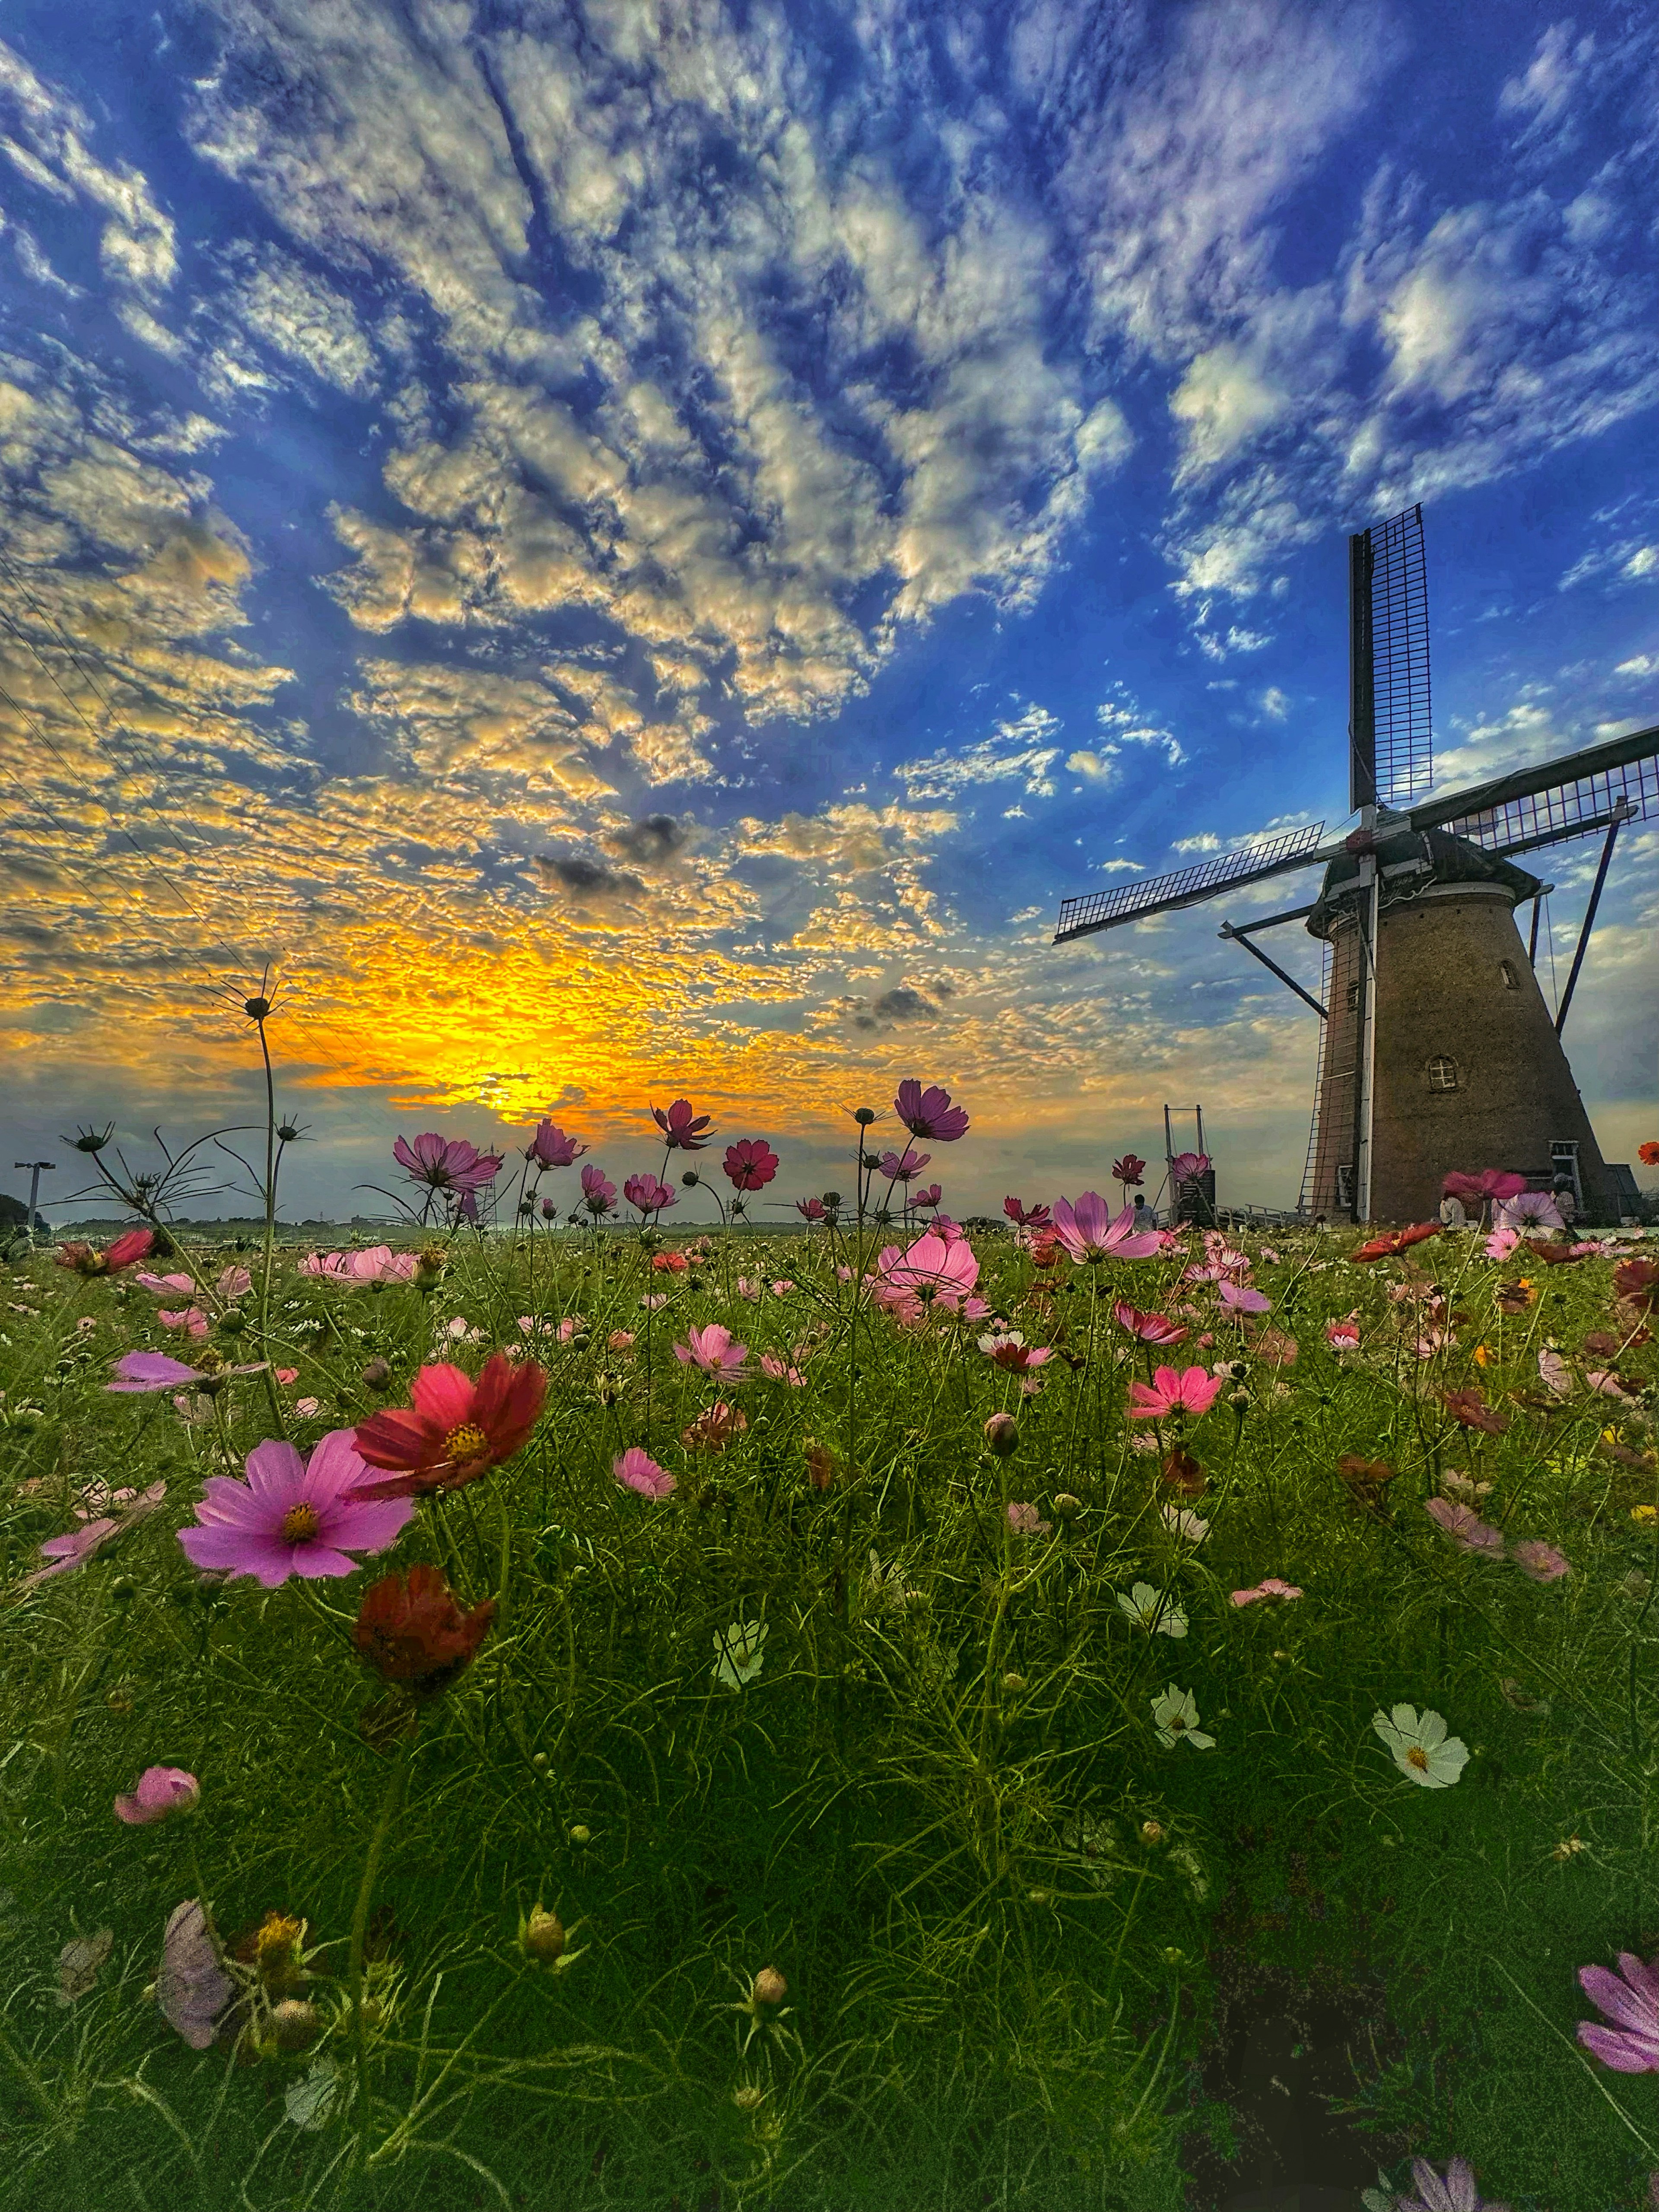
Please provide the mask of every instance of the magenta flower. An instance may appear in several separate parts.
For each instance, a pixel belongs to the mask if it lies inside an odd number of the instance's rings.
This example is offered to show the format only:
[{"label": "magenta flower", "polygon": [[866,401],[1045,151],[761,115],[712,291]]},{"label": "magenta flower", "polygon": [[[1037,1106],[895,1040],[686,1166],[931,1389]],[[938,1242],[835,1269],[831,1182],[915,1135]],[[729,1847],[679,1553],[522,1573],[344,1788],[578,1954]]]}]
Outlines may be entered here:
[{"label": "magenta flower", "polygon": [[890,1181],[908,1184],[916,1177],[931,1159],[931,1155],[907,1146],[902,1154],[890,1149],[879,1155],[880,1172]]},{"label": "magenta flower", "polygon": [[561,1130],[550,1119],[543,1118],[525,1152],[526,1160],[537,1169],[558,1169],[571,1166],[589,1147]]},{"label": "magenta flower", "polygon": [[1146,1164],[1146,1160],[1130,1152],[1114,1162],[1110,1171],[1113,1178],[1120,1182],[1126,1191],[1142,1183]]},{"label": "magenta flower", "polygon": [[978,1281],[979,1263],[965,1239],[939,1233],[943,1224],[937,1224],[902,1251],[896,1246],[884,1249],[878,1261],[878,1280],[874,1293],[877,1302],[892,1310],[914,1316],[935,1301],[951,1311],[959,1310]]},{"label": "magenta flower", "polygon": [[469,1196],[494,1180],[503,1164],[503,1156],[481,1153],[466,1139],[445,1140],[434,1132],[418,1134],[412,1147],[401,1137],[393,1143],[393,1156],[414,1181],[428,1185],[431,1189]]},{"label": "magenta flower", "polygon": [[[162,1354],[137,1352],[125,1354],[116,1364],[115,1379],[105,1387],[112,1392],[145,1392],[174,1389],[179,1384],[198,1385],[205,1379],[203,1371]],[[212,1377],[259,1372],[267,1363],[260,1362],[217,1369]]]},{"label": "magenta flower", "polygon": [[677,1487],[676,1479],[638,1446],[627,1449],[613,1462],[612,1474],[618,1484],[654,1501],[670,1496]]},{"label": "magenta flower", "polygon": [[1554,1547],[1542,1540],[1527,1540],[1515,1544],[1510,1556],[1528,1577],[1539,1583],[1547,1583],[1559,1580],[1571,1571],[1570,1561]]},{"label": "magenta flower", "polygon": [[1461,2156],[1451,2159],[1443,2180],[1421,2157],[1412,2160],[1413,2179],[1418,2195],[1396,2200],[1395,2212],[1509,2212],[1509,2207],[1484,2202],[1479,2197],[1472,2168]]},{"label": "magenta flower", "polygon": [[1188,1332],[1162,1314],[1141,1311],[1125,1301],[1116,1301],[1112,1309],[1114,1318],[1119,1325],[1141,1342],[1159,1346],[1171,1346],[1185,1340]]},{"label": "magenta flower", "polygon": [[169,1917],[165,1932],[163,1960],[155,1981],[156,2000],[167,2021],[192,2049],[207,2050],[214,2041],[216,2020],[234,1994],[234,1985],[222,1970],[201,1901],[193,1899],[179,1905]]},{"label": "magenta flower", "polygon": [[933,1211],[939,1207],[942,1198],[942,1189],[939,1184],[934,1183],[915,1192],[911,1196],[911,1204],[917,1211]]},{"label": "magenta flower", "polygon": [[86,1522],[81,1528],[41,1544],[40,1553],[51,1563],[21,1577],[19,1588],[28,1589],[55,1575],[78,1571],[100,1548],[105,1540],[121,1525],[117,1519],[105,1517]]},{"label": "magenta flower", "polygon": [[780,1164],[779,1158],[764,1139],[742,1139],[727,1148],[723,1159],[724,1171],[737,1190],[749,1193],[760,1189],[775,1179]]},{"label": "magenta flower", "polygon": [[1209,1156],[1198,1152],[1184,1152],[1175,1157],[1170,1164],[1170,1175],[1176,1187],[1198,1180],[1208,1172],[1211,1164]]},{"label": "magenta flower", "polygon": [[129,1825],[149,1825],[163,1820],[172,1813],[194,1811],[200,1800],[200,1788],[196,1778],[185,1771],[157,1765],[144,1769],[131,1793],[117,1796],[113,1802],[116,1816]]},{"label": "magenta flower", "polygon": [[133,1278],[136,1283],[159,1296],[181,1295],[188,1298],[193,1297],[196,1287],[194,1280],[189,1274],[181,1273],[166,1276],[159,1276],[148,1272],[141,1272]]},{"label": "magenta flower", "polygon": [[307,1462],[289,1443],[267,1440],[246,1455],[246,1482],[222,1476],[208,1479],[195,1525],[179,1531],[180,1546],[198,1569],[252,1576],[266,1589],[276,1588],[295,1573],[307,1579],[351,1575],[361,1563],[347,1556],[347,1550],[376,1553],[387,1549],[414,1513],[409,1496],[370,1501],[355,1494],[359,1486],[378,1479],[354,1447],[354,1430],[328,1432],[315,1446]]},{"label": "magenta flower", "polygon": [[1050,1225],[1051,1217],[1049,1206],[1038,1203],[1028,1208],[1017,1198],[1008,1195],[1004,1201],[1005,1215],[1018,1228],[1039,1231],[1046,1229]]},{"label": "magenta flower", "polygon": [[1224,1377],[1209,1376],[1201,1367],[1191,1367],[1177,1371],[1167,1367],[1158,1367],[1151,1387],[1135,1381],[1131,1384],[1128,1417],[1132,1419],[1158,1419],[1175,1413],[1189,1413],[1198,1417],[1207,1411],[1223,1387]]},{"label": "magenta flower", "polygon": [[156,1317],[162,1325],[170,1328],[186,1329],[191,1336],[199,1339],[209,1334],[210,1324],[207,1316],[196,1308],[191,1307],[187,1310],[159,1310]]},{"label": "magenta flower", "polygon": [[676,1343],[672,1347],[677,1358],[683,1364],[694,1364],[707,1374],[739,1377],[744,1372],[748,1346],[732,1340],[731,1332],[721,1324],[712,1323],[703,1328],[691,1328],[689,1344]]},{"label": "magenta flower", "polygon": [[1073,1204],[1062,1197],[1054,1207],[1053,1231],[1076,1264],[1097,1264],[1107,1258],[1137,1259],[1152,1256],[1160,1249],[1155,1234],[1133,1231],[1133,1209],[1127,1206],[1112,1220],[1107,1203],[1097,1193],[1086,1192]]},{"label": "magenta flower", "polygon": [[1483,1206],[1489,1199],[1502,1203],[1526,1191],[1527,1179],[1524,1174],[1487,1168],[1474,1175],[1455,1172],[1448,1174],[1443,1181],[1443,1195]]},{"label": "magenta flower", "polygon": [[1426,1499],[1424,1509],[1463,1551],[1494,1560],[1504,1558],[1506,1543],[1501,1531],[1481,1520],[1468,1505],[1439,1497]]},{"label": "magenta flower", "polygon": [[690,1152],[704,1148],[708,1139],[700,1133],[709,1127],[712,1116],[696,1116],[690,1101],[683,1098],[674,1102],[665,1112],[653,1106],[648,1110],[664,1135],[666,1146]]},{"label": "magenta flower", "polygon": [[1300,1587],[1291,1585],[1276,1577],[1267,1577],[1254,1588],[1237,1589],[1231,1593],[1231,1601],[1240,1608],[1264,1598],[1273,1597],[1289,1601],[1299,1598],[1304,1593]]},{"label": "magenta flower", "polygon": [[900,1083],[895,1102],[895,1110],[900,1121],[915,1136],[929,1141],[952,1142],[961,1139],[970,1123],[966,1110],[951,1106],[950,1092],[936,1085],[925,1089],[914,1078]]},{"label": "magenta flower", "polygon": [[808,1223],[823,1222],[826,1218],[826,1210],[821,1199],[815,1196],[796,1200],[795,1208]]},{"label": "magenta flower", "polygon": [[1617,2027],[1581,2021],[1577,2039],[1613,2069],[1625,2073],[1659,2072],[1659,1958],[1646,1965],[1633,1953],[1620,1953],[1619,1960],[1622,1981],[1604,1967],[1591,1965],[1580,1970],[1577,1978],[1585,1993]]},{"label": "magenta flower", "polygon": [[1224,1279],[1218,1285],[1218,1296],[1223,1307],[1234,1313],[1260,1315],[1272,1310],[1272,1302],[1262,1293],[1249,1285],[1241,1285]]},{"label": "magenta flower", "polygon": [[668,1186],[659,1182],[654,1175],[647,1171],[627,1178],[623,1188],[625,1201],[647,1218],[676,1204],[678,1195]]},{"label": "magenta flower", "polygon": [[155,1232],[149,1229],[137,1229],[123,1233],[101,1253],[85,1243],[62,1243],[55,1258],[56,1263],[90,1279],[120,1272],[148,1255],[154,1243]]},{"label": "magenta flower", "polygon": [[606,1178],[599,1167],[591,1164],[581,1170],[580,1179],[583,1193],[583,1202],[587,1211],[597,1219],[611,1210],[617,1194],[616,1186]]}]

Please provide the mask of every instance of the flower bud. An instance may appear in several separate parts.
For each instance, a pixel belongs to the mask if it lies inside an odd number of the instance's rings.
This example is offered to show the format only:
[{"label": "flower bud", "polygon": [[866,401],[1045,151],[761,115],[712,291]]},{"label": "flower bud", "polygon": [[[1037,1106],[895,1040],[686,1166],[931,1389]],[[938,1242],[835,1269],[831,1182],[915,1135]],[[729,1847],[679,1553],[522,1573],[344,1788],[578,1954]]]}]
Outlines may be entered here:
[{"label": "flower bud", "polygon": [[271,1011],[271,1003],[266,997],[257,995],[244,1000],[244,1011],[250,1019],[257,1022],[262,1022],[268,1018]]},{"label": "flower bud", "polygon": [[270,2022],[278,2049],[293,2053],[305,2051],[315,2041],[322,2025],[316,2006],[303,1999],[284,1998],[273,2008]]},{"label": "flower bud", "polygon": [[821,1200],[827,1211],[833,1212],[839,1209],[842,1202],[842,1194],[836,1191],[826,1191],[821,1194]]},{"label": "flower bud", "polygon": [[1250,1392],[1240,1387],[1228,1395],[1228,1401],[1241,1418],[1250,1407],[1253,1402]]},{"label": "flower bud", "polygon": [[1018,1444],[1018,1427],[1013,1418],[1006,1413],[999,1412],[990,1416],[984,1425],[982,1432],[987,1447],[997,1457],[1007,1457],[1014,1452]]},{"label": "flower bud", "polygon": [[1142,1822],[1139,1832],[1143,1842],[1150,1845],[1154,1845],[1164,1840],[1164,1831],[1160,1822],[1149,1819]]},{"label": "flower bud", "polygon": [[556,1206],[551,1199],[544,1198],[540,1201],[540,1209],[543,1218],[550,1222],[556,1218],[557,1211]]},{"label": "flower bud", "polygon": [[732,2103],[738,2111],[750,2113],[758,2109],[763,2100],[764,2092],[757,2085],[745,2084],[738,2087],[732,2094]]},{"label": "flower bud", "polygon": [[391,1379],[391,1367],[385,1358],[377,1357],[368,1364],[362,1371],[361,1379],[365,1386],[374,1390],[384,1389]]},{"label": "flower bud", "polygon": [[1081,1500],[1072,1492],[1060,1492],[1053,1498],[1053,1510],[1061,1520],[1069,1522],[1078,1516],[1083,1510]]},{"label": "flower bud", "polygon": [[226,1310],[217,1319],[217,1329],[222,1335],[234,1339],[245,1332],[247,1325],[247,1316],[239,1309],[233,1306]]},{"label": "flower bud", "polygon": [[571,1827],[568,1832],[570,1840],[580,1845],[584,1845],[591,1840],[591,1831],[585,1826],[578,1824]]},{"label": "flower bud", "polygon": [[123,1609],[131,1606],[137,1597],[137,1585],[129,1576],[120,1576],[110,1584],[109,1595],[111,1604]]},{"label": "flower bud", "polygon": [[520,1939],[526,1954],[538,1963],[551,1964],[560,1957],[565,1947],[566,1932],[556,1914],[544,1909],[538,1903],[522,1924]]},{"label": "flower bud", "polygon": [[1009,1671],[1002,1676],[1002,1688],[1006,1692],[1015,1693],[1024,1690],[1026,1686],[1026,1679],[1018,1672]]},{"label": "flower bud", "polygon": [[301,1128],[292,1122],[286,1121],[278,1125],[276,1133],[280,1140],[285,1144],[297,1141],[301,1134]]},{"label": "flower bud", "polygon": [[692,1188],[698,1187],[700,1183],[700,1176],[696,1170],[688,1170],[682,1174],[680,1180],[683,1188]]},{"label": "flower bud", "polygon": [[751,2002],[769,2006],[781,2004],[787,1993],[787,1983],[781,1972],[768,1965],[759,1970],[754,1977],[751,1990]]},{"label": "flower bud", "polygon": [[433,1244],[422,1248],[417,1256],[417,1265],[412,1279],[415,1287],[421,1290],[434,1290],[441,1280],[447,1262],[447,1255],[442,1247]]},{"label": "flower bud", "polygon": [[872,1124],[878,1118],[876,1112],[867,1107],[861,1107],[854,1113],[854,1121],[861,1127],[866,1127]]}]

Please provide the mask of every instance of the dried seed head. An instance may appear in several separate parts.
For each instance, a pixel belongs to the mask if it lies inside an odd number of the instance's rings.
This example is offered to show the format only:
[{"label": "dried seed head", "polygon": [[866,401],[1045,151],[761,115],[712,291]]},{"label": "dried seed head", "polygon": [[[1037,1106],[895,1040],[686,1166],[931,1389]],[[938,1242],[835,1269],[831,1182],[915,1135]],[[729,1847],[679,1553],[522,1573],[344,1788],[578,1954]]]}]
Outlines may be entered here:
[{"label": "dried seed head", "polygon": [[1164,1831],[1161,1824],[1154,1820],[1149,1819],[1142,1822],[1139,1832],[1143,1841],[1150,1845],[1157,1844],[1164,1839]]},{"label": "dried seed head", "polygon": [[566,1931],[557,1916],[537,1904],[524,1923],[521,1938],[526,1952],[538,1963],[551,1964],[560,1957],[565,1947]]},{"label": "dried seed head", "polygon": [[751,1990],[751,2002],[763,2005],[781,2005],[787,1993],[787,1984],[782,1974],[774,1967],[767,1966],[759,1970],[754,1977]]},{"label": "dried seed head", "polygon": [[1019,1435],[1018,1425],[1010,1414],[1000,1412],[991,1415],[984,1425],[982,1432],[987,1447],[995,1456],[1005,1457],[1012,1455],[1018,1447]]},{"label": "dried seed head", "polygon": [[315,2041],[322,2025],[316,2006],[303,1999],[284,1998],[272,2008],[271,2025],[278,2048],[288,2052],[303,2051]]}]

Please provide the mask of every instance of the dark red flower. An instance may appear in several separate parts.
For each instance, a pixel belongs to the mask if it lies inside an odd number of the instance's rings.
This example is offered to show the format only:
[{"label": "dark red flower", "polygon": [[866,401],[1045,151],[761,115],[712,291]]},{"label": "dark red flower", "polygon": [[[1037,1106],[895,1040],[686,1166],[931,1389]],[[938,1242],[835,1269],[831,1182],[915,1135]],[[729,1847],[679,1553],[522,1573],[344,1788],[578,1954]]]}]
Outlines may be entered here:
[{"label": "dark red flower", "polygon": [[549,1376],[534,1361],[510,1362],[503,1352],[492,1353],[476,1382],[453,1364],[422,1367],[411,1388],[411,1407],[382,1410],[356,1428],[353,1442],[360,1457],[370,1467],[398,1470],[394,1480],[359,1486],[355,1495],[366,1498],[415,1496],[465,1486],[520,1449],[533,1427],[544,1399]]},{"label": "dark red flower", "polygon": [[964,1134],[970,1122],[966,1110],[951,1106],[950,1092],[936,1085],[925,1089],[913,1078],[899,1084],[894,1108],[900,1121],[915,1136],[932,1141],[956,1141]]},{"label": "dark red flower", "polygon": [[1113,1177],[1127,1189],[1139,1185],[1143,1181],[1146,1161],[1131,1153],[1127,1153],[1123,1158],[1113,1163],[1110,1172]]},{"label": "dark red flower", "polygon": [[1613,1283],[1616,1297],[1640,1309],[1659,1313],[1659,1261],[1644,1258],[1633,1258],[1622,1262],[1613,1270]]},{"label": "dark red flower", "polygon": [[1354,1262],[1361,1264],[1395,1255],[1419,1243],[1441,1233],[1441,1224],[1436,1222],[1415,1224],[1398,1231],[1389,1232],[1362,1245],[1351,1256]]},{"label": "dark red flower", "polygon": [[1180,1497],[1190,1500],[1203,1494],[1207,1486],[1207,1478],[1202,1466],[1183,1447],[1176,1446],[1165,1455],[1161,1466],[1161,1476],[1165,1484]]},{"label": "dark red flower", "polygon": [[432,1565],[413,1566],[406,1578],[395,1573],[377,1583],[365,1593],[353,1633],[357,1651],[385,1681],[406,1683],[417,1696],[430,1696],[447,1686],[472,1658],[494,1619],[495,1600],[485,1600],[469,1613],[462,1612],[440,1571]]},{"label": "dark red flower", "polygon": [[811,1197],[795,1201],[796,1209],[808,1223],[821,1222],[826,1218],[826,1210],[822,1200],[817,1197]]},{"label": "dark red flower", "polygon": [[126,1231],[101,1252],[84,1243],[63,1243],[55,1257],[58,1264],[91,1279],[115,1273],[148,1256],[155,1238],[153,1230],[146,1228]]},{"label": "dark red flower", "polygon": [[741,1139],[726,1149],[724,1158],[724,1170],[735,1188],[745,1192],[759,1190],[776,1176],[780,1159],[764,1139]]},{"label": "dark red flower", "polygon": [[648,1110],[664,1134],[666,1146],[690,1152],[704,1148],[708,1139],[700,1133],[709,1127],[712,1117],[708,1115],[696,1116],[690,1101],[683,1098],[674,1102],[666,1111],[653,1107]]},{"label": "dark red flower", "polygon": [[1039,1231],[1048,1228],[1051,1222],[1051,1209],[1046,1205],[1037,1204],[1027,1208],[1017,1197],[1005,1197],[1004,1206],[1005,1215],[1018,1227]]},{"label": "dark red flower", "polygon": [[1455,1171],[1443,1177],[1442,1194],[1480,1206],[1489,1200],[1500,1203],[1520,1194],[1527,1189],[1527,1176],[1518,1172],[1487,1169],[1473,1175]]},{"label": "dark red flower", "polygon": [[1503,1435],[1510,1425],[1508,1417],[1498,1413],[1486,1405],[1483,1392],[1476,1386],[1443,1394],[1443,1402],[1454,1419],[1464,1426],[1494,1435]]}]

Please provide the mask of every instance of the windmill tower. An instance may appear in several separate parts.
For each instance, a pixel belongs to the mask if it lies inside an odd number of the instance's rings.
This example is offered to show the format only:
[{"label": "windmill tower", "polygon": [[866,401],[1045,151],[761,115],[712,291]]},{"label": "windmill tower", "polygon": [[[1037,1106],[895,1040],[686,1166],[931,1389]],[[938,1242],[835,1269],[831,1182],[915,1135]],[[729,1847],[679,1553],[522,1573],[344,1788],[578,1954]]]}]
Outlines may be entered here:
[{"label": "windmill tower", "polygon": [[[1396,1222],[1431,1217],[1447,1171],[1494,1166],[1519,1170],[1541,1188],[1565,1172],[1592,1215],[1603,1215],[1614,1196],[1560,1041],[1620,826],[1659,814],[1659,728],[1649,728],[1441,799],[1419,800],[1431,780],[1427,605],[1420,506],[1349,538],[1349,797],[1359,826],[1346,837],[1324,842],[1322,823],[1257,842],[1177,873],[1063,902],[1055,944],[1198,902],[1271,876],[1322,866],[1323,883],[1312,902],[1222,930],[1310,1005],[1323,1025],[1304,1207],[1329,1218]],[[1606,836],[1567,984],[1553,1017],[1534,975],[1540,900],[1553,886],[1516,863],[1518,856],[1600,832]],[[1315,1000],[1253,940],[1259,933],[1298,920],[1326,944],[1327,1000]],[[1531,905],[1529,939],[1523,947],[1515,913]]]}]

